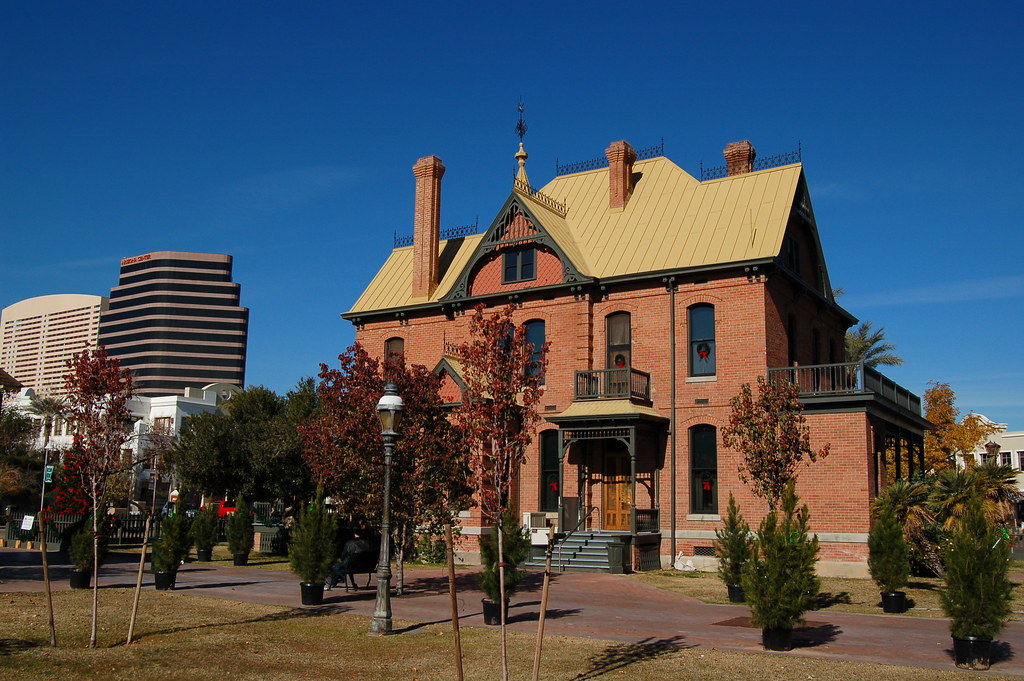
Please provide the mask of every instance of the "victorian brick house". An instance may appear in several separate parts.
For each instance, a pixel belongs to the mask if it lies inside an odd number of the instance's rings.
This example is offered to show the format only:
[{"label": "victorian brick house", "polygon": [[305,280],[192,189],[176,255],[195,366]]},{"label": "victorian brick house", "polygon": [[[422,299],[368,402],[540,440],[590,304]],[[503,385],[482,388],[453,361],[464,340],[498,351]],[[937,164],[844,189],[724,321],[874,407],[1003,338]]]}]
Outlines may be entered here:
[{"label": "victorian brick house", "polygon": [[[737,477],[738,453],[724,447],[720,431],[728,423],[730,398],[760,375],[781,373],[799,384],[814,447],[830,442],[830,456],[800,471],[798,492],[811,509],[811,525],[821,541],[822,569],[832,572],[864,571],[870,502],[885,474],[886,449],[900,476],[921,467],[924,421],[918,398],[870,369],[844,363],[844,332],[856,320],[835,303],[803,170],[797,156],[759,162],[749,141],[726,146],[726,165],[695,178],[653,148],[639,153],[623,140],[609,145],[605,158],[566,168],[538,191],[528,182],[523,145],[516,154],[519,170],[505,204],[480,209],[497,215],[483,234],[459,230],[440,238],[442,162],[435,156],[420,159],[413,168],[416,184],[413,242],[399,243],[345,317],[357,327],[357,339],[374,355],[403,352],[407,360],[444,371],[444,401],[459,402],[459,363],[450,348],[468,337],[466,312],[481,302],[493,306],[514,303],[531,340],[550,343],[542,426],[518,478],[518,509],[568,530],[578,525],[632,542],[633,567],[653,568],[680,550],[696,559],[713,554],[712,541],[730,491],[754,526],[766,508]],[[472,515],[463,520],[464,535],[478,534],[480,521]]]}]

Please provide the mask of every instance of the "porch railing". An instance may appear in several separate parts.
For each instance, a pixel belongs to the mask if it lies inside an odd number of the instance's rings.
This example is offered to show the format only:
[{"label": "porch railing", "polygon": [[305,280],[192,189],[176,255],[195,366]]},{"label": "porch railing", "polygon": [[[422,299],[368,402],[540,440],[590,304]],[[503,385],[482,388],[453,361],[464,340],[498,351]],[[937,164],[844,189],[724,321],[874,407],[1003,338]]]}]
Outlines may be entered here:
[{"label": "porch railing", "polygon": [[575,398],[579,400],[621,398],[632,398],[650,401],[650,374],[631,368],[575,371]]},{"label": "porch railing", "polygon": [[637,508],[635,511],[635,532],[656,532],[660,531],[660,509],[643,509]]},{"label": "porch railing", "polygon": [[848,394],[875,394],[917,415],[921,414],[921,398],[902,387],[873,368],[865,366],[863,362],[856,363],[845,363],[774,368],[768,370],[768,380],[787,380],[797,385],[801,396],[822,396]]}]

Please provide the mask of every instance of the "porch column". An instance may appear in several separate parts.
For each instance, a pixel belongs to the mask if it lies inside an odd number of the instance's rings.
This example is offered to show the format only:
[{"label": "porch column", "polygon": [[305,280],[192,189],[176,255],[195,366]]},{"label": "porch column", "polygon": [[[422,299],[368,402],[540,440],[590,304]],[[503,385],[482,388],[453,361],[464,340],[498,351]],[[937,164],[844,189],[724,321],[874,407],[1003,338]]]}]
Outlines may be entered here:
[{"label": "porch column", "polygon": [[628,450],[630,459],[630,488],[631,496],[630,501],[631,505],[630,524],[630,531],[632,536],[636,536],[637,532],[636,521],[636,447],[636,427],[630,427],[629,432]]},{"label": "porch column", "polygon": [[565,532],[566,528],[563,525],[565,521],[564,514],[563,493],[564,485],[564,462],[565,450],[563,440],[565,433],[559,428],[558,445],[558,483],[557,505],[558,517],[558,532]]}]

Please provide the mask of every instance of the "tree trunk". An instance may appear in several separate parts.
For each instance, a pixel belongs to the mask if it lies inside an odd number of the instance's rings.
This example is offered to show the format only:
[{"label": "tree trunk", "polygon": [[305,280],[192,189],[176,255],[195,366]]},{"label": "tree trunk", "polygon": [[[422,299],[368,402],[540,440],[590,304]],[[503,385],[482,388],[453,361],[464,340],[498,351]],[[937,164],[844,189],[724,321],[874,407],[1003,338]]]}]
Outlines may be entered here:
[{"label": "tree trunk", "polygon": [[499,513],[498,521],[496,525],[497,531],[498,565],[499,570],[500,608],[501,635],[500,637],[501,649],[502,681],[509,681],[506,636],[506,630],[505,583],[505,566],[503,550],[503,529],[502,531],[503,519],[502,514]]},{"label": "tree trunk", "polygon": [[50,646],[56,648],[57,644],[55,629],[55,620],[53,606],[51,586],[48,565],[48,553],[45,534],[45,526],[42,514],[41,512],[39,517],[40,533],[40,544],[46,599],[47,599],[50,637]]},{"label": "tree trunk", "polygon": [[405,545],[407,533],[407,524],[403,522],[399,526],[396,531],[393,543],[395,549],[396,573],[395,596],[402,596],[404,589],[404,557],[406,545]]},{"label": "tree trunk", "polygon": [[133,635],[140,599],[146,553],[149,540],[149,534],[152,517],[152,514],[148,514],[145,521],[143,539],[137,575],[137,580],[128,630],[126,641],[126,645],[131,644],[133,639]]},{"label": "tree trunk", "polygon": [[446,522],[444,526],[445,540],[447,551],[447,566],[452,616],[453,636],[456,667],[456,681],[463,681],[463,660],[459,627],[459,618],[455,579],[454,546],[453,532],[451,522]]},{"label": "tree trunk", "polygon": [[546,616],[546,612],[549,590],[552,558],[554,542],[554,528],[548,528],[549,536],[546,550],[545,565],[542,593],[538,625],[538,632],[536,642],[533,673],[532,681],[538,681]]},{"label": "tree trunk", "polygon": [[98,519],[97,519],[99,500],[95,481],[91,481],[92,513],[93,549],[93,589],[91,623],[90,633],[89,648],[95,648],[97,643],[98,615],[98,593],[99,571],[99,548]]}]

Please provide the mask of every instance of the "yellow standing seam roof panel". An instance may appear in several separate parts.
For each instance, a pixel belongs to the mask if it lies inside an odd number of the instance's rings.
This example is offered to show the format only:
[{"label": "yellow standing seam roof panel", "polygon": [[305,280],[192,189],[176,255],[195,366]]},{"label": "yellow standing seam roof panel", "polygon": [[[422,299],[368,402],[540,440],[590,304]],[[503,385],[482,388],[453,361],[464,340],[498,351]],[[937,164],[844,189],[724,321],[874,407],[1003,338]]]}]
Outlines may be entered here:
[{"label": "yellow standing seam roof panel", "polygon": [[[540,192],[566,205],[567,214],[564,218],[537,201],[524,197],[535,216],[582,274],[599,278],[632,275],[646,272],[729,263],[776,256],[779,252],[802,169],[800,163],[701,183],[664,157],[637,162],[633,170],[641,176],[624,210],[608,209],[608,169],[601,169],[554,178]],[[415,299],[411,297],[412,247],[395,249],[349,312],[375,311],[437,301],[450,292],[484,235],[465,236],[449,267],[440,273],[440,283],[431,298]]]},{"label": "yellow standing seam roof panel", "polygon": [[665,421],[669,420],[659,412],[651,407],[633,403],[629,400],[622,399],[614,400],[576,400],[560,413],[545,415],[557,418],[606,417],[629,415],[642,415]]}]

